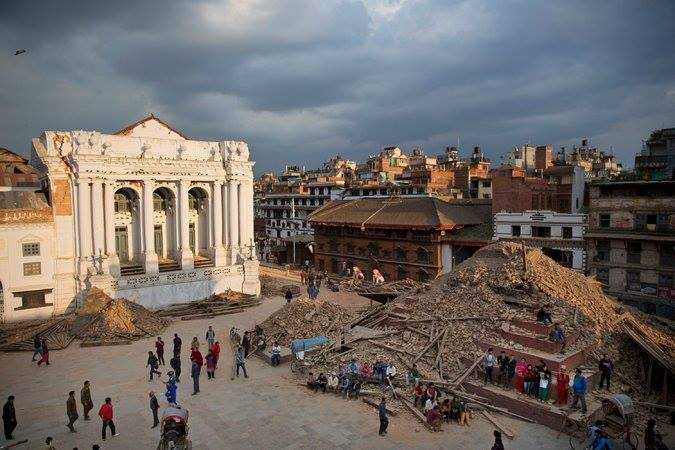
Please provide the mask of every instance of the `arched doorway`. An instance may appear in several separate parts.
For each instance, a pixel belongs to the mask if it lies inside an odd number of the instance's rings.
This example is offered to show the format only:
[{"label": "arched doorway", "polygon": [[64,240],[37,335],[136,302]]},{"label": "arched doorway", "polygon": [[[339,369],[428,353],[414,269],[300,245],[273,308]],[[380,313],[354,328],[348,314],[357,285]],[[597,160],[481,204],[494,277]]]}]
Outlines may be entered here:
[{"label": "arched doorway", "polygon": [[178,258],[178,244],[177,221],[175,203],[175,197],[172,191],[165,187],[158,187],[153,193],[153,216],[154,246],[160,262],[168,260],[174,260]]},{"label": "arched doorway", "polygon": [[117,190],[114,195],[114,199],[115,249],[120,261],[121,266],[130,265],[141,258],[142,254],[141,225],[139,215],[139,196],[133,189],[126,187]]},{"label": "arched doorway", "polygon": [[199,256],[209,257],[208,251],[210,247],[209,230],[209,203],[207,191],[199,187],[193,187],[188,192],[188,198],[189,208],[188,217],[189,245],[194,255]]}]

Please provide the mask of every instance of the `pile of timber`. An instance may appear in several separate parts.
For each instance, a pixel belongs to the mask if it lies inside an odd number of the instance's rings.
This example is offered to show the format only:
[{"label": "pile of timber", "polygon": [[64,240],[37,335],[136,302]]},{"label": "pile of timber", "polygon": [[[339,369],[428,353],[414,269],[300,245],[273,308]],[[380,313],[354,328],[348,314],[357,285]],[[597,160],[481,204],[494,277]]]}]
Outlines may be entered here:
[{"label": "pile of timber", "polygon": [[[534,321],[537,308],[547,305],[554,320],[564,325],[568,335],[579,335],[577,341],[569,343],[567,353],[581,348],[590,350],[589,358],[605,353],[610,354],[619,367],[628,353],[621,348],[626,342],[626,325],[618,305],[604,294],[598,281],[556,264],[539,250],[510,243],[499,242],[482,249],[450,273],[434,281],[422,292],[402,294],[392,302],[369,309],[349,322],[348,327],[367,327],[372,333],[346,343],[347,349],[335,342],[315,360],[315,372],[336,372],[353,358],[371,365],[377,362],[393,364],[401,374],[416,364],[421,373],[438,383],[448,383],[453,392],[460,392],[462,383],[473,375],[483,356],[479,341],[515,346],[500,334],[501,323],[515,319]],[[660,343],[673,342],[673,334],[636,319],[639,325],[641,339]],[[312,334],[326,334],[314,328]],[[344,339],[344,332],[333,339]],[[639,386],[639,381],[635,378],[632,384]],[[408,409],[404,401],[401,406]],[[492,412],[503,412],[487,408]]]},{"label": "pile of timber", "polygon": [[34,347],[34,338],[36,335],[41,339],[47,339],[48,348],[55,350],[60,350],[69,346],[76,336],[70,332],[74,322],[74,316],[61,316],[43,320],[39,320],[12,324],[8,324],[3,330],[3,334],[0,340],[0,351],[33,351]]},{"label": "pile of timber", "polygon": [[237,293],[228,290],[227,293],[217,294],[203,300],[192,302],[172,305],[158,311],[158,315],[162,317],[180,318],[182,320],[193,320],[211,318],[221,315],[233,314],[241,312],[248,308],[259,305],[261,300],[252,295]]},{"label": "pile of timber", "polygon": [[329,276],[327,281],[329,285],[337,286],[339,290],[354,292],[363,296],[367,296],[371,294],[392,295],[396,296],[408,293],[422,292],[429,287],[429,283],[421,283],[408,278],[401,280],[394,281],[377,284],[367,280],[357,281],[350,277]]},{"label": "pile of timber", "polygon": [[345,327],[353,318],[352,313],[344,307],[328,302],[320,300],[315,301],[305,297],[300,297],[285,305],[270,316],[260,324],[269,340],[278,342],[283,346],[288,346],[292,340],[324,335],[339,342],[339,335]]},{"label": "pile of timber", "polygon": [[78,318],[83,324],[77,335],[81,340],[81,346],[95,346],[127,344],[139,339],[160,334],[170,322],[156,313],[147,309],[142,306],[122,298],[114,300],[96,288],[92,288],[85,299],[83,306],[79,311]]}]

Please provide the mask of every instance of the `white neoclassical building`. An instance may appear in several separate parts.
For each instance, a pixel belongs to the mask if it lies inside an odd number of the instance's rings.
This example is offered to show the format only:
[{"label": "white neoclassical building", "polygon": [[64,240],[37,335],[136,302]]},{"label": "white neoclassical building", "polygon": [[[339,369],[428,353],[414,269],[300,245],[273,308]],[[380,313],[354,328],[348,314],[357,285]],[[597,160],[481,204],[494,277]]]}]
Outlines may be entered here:
[{"label": "white neoclassical building", "polygon": [[[247,143],[240,141],[207,142],[189,139],[158,118],[151,115],[111,135],[95,131],[47,131],[33,140],[30,163],[37,171],[53,214],[53,242],[44,243],[52,252],[53,289],[50,298],[54,312],[62,312],[73,306],[88,287],[96,286],[116,297],[123,297],[150,307],[199,299],[229,289],[257,295],[260,289],[257,261],[253,238],[253,197],[252,168]],[[9,306],[5,300],[5,316]]]}]

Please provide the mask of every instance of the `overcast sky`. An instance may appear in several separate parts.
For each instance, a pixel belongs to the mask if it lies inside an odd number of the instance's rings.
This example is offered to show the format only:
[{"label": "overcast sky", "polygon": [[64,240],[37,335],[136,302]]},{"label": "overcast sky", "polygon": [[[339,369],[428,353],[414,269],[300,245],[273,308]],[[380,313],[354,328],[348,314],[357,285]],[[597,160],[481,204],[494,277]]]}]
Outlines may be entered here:
[{"label": "overcast sky", "polygon": [[[628,166],[650,129],[675,126],[675,10],[672,0],[619,1],[589,0],[534,1],[296,0],[167,1],[47,0],[3,0],[0,9],[0,145],[25,154],[29,149],[29,139],[46,129],[95,129],[110,133],[152,111],[191,137],[212,140],[243,139],[249,142],[258,173],[292,163],[315,166],[335,151],[358,160],[386,145],[420,146],[432,155],[459,141],[465,153],[478,144],[495,160],[511,147],[528,141],[538,144],[570,145],[585,136],[603,149],[610,147]],[[27,53],[14,57],[15,49],[27,49]]]}]

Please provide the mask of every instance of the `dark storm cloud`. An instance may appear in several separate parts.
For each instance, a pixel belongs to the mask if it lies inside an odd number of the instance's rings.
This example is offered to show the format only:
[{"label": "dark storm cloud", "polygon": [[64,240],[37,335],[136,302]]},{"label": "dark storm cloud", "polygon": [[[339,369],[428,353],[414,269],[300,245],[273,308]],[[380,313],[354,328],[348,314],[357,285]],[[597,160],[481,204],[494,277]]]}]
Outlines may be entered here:
[{"label": "dark storm cloud", "polygon": [[[1,144],[24,152],[30,139],[44,129],[92,128],[111,131],[153,110],[192,136],[214,139],[235,137],[249,140],[259,170],[276,168],[288,161],[314,166],[334,151],[360,158],[386,144],[421,145],[431,154],[460,140],[464,148],[479,144],[494,158],[524,141],[565,145],[586,135],[601,147],[610,147],[628,163],[650,129],[675,124],[675,12],[668,2],[527,2],[375,0],[274,1],[256,0],[177,2],[146,0],[142,2],[55,1],[1,3],[0,8],[0,40],[6,43],[6,51],[0,58]],[[11,56],[12,50],[26,47],[30,52],[20,57]]]}]

